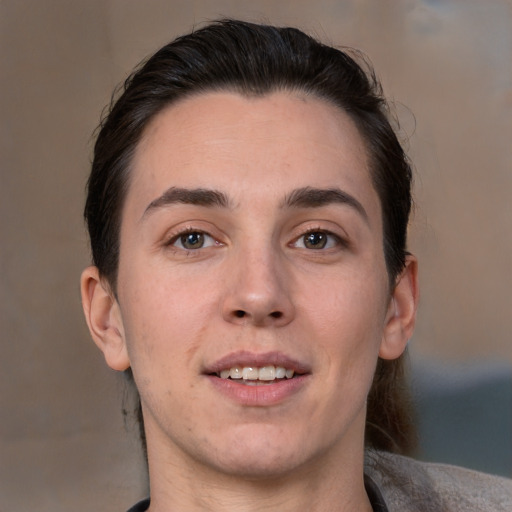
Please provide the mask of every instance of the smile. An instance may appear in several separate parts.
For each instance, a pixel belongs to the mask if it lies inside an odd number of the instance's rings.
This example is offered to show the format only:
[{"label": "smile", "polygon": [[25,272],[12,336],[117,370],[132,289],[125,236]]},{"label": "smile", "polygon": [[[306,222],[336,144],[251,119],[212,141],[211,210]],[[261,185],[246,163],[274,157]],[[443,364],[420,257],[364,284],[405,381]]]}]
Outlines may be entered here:
[{"label": "smile", "polygon": [[252,385],[259,383],[268,383],[278,380],[294,378],[295,370],[279,366],[267,365],[262,367],[248,366],[235,366],[224,369],[217,373],[217,376],[223,379],[239,380],[245,384]]},{"label": "smile", "polygon": [[311,377],[312,372],[309,364],[297,360],[277,351],[262,353],[257,353],[242,350],[231,353],[208,365],[203,369],[203,373],[216,391],[233,402],[244,407],[261,407],[274,406],[285,402],[305,389]]}]

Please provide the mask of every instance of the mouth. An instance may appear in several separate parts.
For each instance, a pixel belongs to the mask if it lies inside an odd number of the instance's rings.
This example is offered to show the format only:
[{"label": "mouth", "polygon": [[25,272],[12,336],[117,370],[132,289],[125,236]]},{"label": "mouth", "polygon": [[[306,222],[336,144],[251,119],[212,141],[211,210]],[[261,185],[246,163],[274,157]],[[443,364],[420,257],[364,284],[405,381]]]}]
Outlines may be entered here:
[{"label": "mouth", "polygon": [[203,373],[217,392],[226,397],[231,401],[243,406],[256,407],[274,406],[286,402],[306,387],[312,372],[309,364],[299,361],[280,352],[255,353],[251,351],[238,351],[227,355],[204,368]]},{"label": "mouth", "polygon": [[233,366],[214,373],[216,376],[222,379],[229,379],[245,385],[266,385],[283,380],[292,379],[297,375],[294,369],[281,366],[268,365],[260,367],[252,366]]},{"label": "mouth", "polygon": [[278,352],[271,352],[263,354],[256,354],[246,351],[240,351],[226,356],[222,358],[209,367],[205,368],[205,373],[211,377],[216,377],[221,380],[233,381],[233,384],[242,384],[250,386],[274,384],[279,382],[295,380],[312,372],[308,365],[298,361]]}]

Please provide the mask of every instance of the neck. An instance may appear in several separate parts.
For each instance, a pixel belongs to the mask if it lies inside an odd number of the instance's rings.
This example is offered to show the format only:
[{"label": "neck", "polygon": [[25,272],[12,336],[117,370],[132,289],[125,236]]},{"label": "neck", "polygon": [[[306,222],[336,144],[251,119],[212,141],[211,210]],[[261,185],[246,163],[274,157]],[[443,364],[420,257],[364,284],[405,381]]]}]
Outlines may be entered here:
[{"label": "neck", "polygon": [[175,452],[167,460],[161,451],[154,451],[148,446],[151,495],[151,503],[150,512],[225,512],[235,510],[242,512],[258,512],[273,511],[288,512],[300,510],[307,510],[311,512],[349,512],[356,510],[362,512],[371,512],[372,508],[364,487],[363,471],[364,467],[364,451],[362,442],[354,447],[340,453],[336,450],[291,471],[259,477],[243,476],[222,472],[189,459],[185,460]]}]

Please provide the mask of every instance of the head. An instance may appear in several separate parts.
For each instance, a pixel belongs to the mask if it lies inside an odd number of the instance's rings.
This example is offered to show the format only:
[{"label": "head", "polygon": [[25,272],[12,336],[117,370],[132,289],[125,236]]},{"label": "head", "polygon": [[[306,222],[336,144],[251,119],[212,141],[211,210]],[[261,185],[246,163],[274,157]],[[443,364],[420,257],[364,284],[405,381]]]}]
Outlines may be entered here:
[{"label": "head", "polygon": [[[390,297],[407,263],[406,236],[411,204],[411,167],[388,119],[388,109],[379,84],[368,64],[344,51],[325,46],[296,29],[265,26],[235,21],[222,21],[180,38],[163,47],[127,79],[121,95],[113,103],[101,126],[96,143],[85,211],[94,263],[101,278],[111,290],[113,298],[117,297],[122,225],[125,200],[132,184],[134,160],[140,144],[152,123],[165,111],[190,99],[214,93],[235,93],[243,98],[255,100],[270,97],[276,93],[289,93],[319,100],[346,115],[354,125],[363,143],[371,183],[378,197],[382,221],[382,250]],[[410,433],[404,406],[403,360],[402,356],[389,361],[379,358],[374,383],[368,397],[366,443],[377,448],[405,451],[410,447]]]}]

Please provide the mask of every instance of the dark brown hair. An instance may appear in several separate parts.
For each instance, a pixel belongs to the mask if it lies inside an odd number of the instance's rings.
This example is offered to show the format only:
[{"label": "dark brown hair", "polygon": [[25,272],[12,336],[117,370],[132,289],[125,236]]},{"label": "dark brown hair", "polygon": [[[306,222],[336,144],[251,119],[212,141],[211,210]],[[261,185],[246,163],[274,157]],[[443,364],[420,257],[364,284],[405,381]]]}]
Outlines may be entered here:
[{"label": "dark brown hair", "polygon": [[[388,107],[371,66],[354,51],[343,51],[324,45],[295,28],[281,28],[232,20],[223,20],[179,38],[161,48],[127,79],[121,94],[112,104],[101,124],[95,146],[85,211],[94,263],[115,293],[119,256],[120,225],[124,200],[130,181],[130,171],[133,154],[148,123],[165,107],[186,97],[210,91],[232,91],[247,96],[262,96],[278,90],[299,91],[327,101],[346,112],[356,124],[367,147],[372,181],[380,199],[383,219],[384,252],[391,290],[405,263],[407,226],[411,207],[411,167],[388,118]],[[403,357],[393,361],[379,360],[373,386],[368,399],[367,446],[406,453],[410,445],[410,424],[404,402]]]}]

